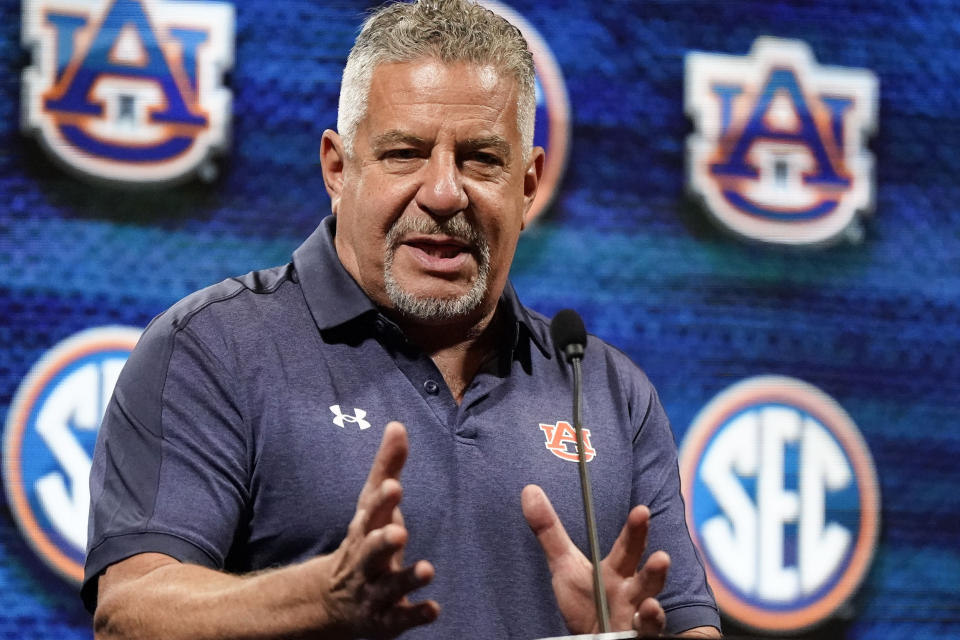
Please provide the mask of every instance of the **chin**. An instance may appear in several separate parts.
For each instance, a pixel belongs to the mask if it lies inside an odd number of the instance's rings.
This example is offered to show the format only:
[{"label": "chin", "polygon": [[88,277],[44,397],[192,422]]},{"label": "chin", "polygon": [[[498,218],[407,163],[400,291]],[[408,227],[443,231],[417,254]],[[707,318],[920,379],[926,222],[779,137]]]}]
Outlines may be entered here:
[{"label": "chin", "polygon": [[384,270],[384,284],[387,295],[394,309],[405,317],[419,323],[433,326],[471,322],[479,322],[496,302],[491,303],[490,276],[487,260],[481,260],[478,272],[472,278],[447,280],[442,278],[404,277],[410,275],[401,272],[395,273],[388,261]]},{"label": "chin", "polygon": [[387,293],[395,310],[406,317],[427,324],[436,325],[481,318],[486,304],[486,292],[475,287],[467,292],[452,296],[440,296],[435,293],[429,294],[416,293],[397,287],[387,286]]}]

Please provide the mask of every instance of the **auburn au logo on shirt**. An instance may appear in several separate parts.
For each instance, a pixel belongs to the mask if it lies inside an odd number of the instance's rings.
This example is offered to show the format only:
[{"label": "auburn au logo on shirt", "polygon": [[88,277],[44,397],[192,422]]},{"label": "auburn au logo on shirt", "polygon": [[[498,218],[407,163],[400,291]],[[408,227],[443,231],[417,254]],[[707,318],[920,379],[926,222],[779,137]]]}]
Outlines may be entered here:
[{"label": "auburn au logo on shirt", "polygon": [[878,82],[874,73],[866,69],[819,66],[805,42],[760,36],[747,56],[689,52],[685,61],[685,109],[694,122],[695,132],[688,140],[688,187],[703,199],[707,210],[718,222],[738,235],[774,244],[801,245],[828,243],[847,233],[856,238],[856,215],[869,212],[874,205],[873,158],[866,145],[867,136],[876,129]]},{"label": "auburn au logo on shirt", "polygon": [[231,4],[215,2],[179,2],[164,0],[23,0],[22,41],[32,49],[33,64],[23,72],[23,129],[39,139],[45,149],[57,160],[81,175],[120,184],[153,184],[174,181],[196,173],[207,179],[214,177],[215,169],[209,158],[226,149],[232,95],[222,84],[223,73],[233,65],[234,37],[234,10]]},{"label": "auburn au logo on shirt", "polygon": [[[574,427],[566,421],[559,421],[553,424],[540,422],[539,427],[543,431],[546,441],[544,446],[560,459],[575,462],[579,461],[576,432]],[[589,462],[596,456],[596,452],[591,443],[589,429],[582,428],[584,444],[584,452],[585,460]]]}]

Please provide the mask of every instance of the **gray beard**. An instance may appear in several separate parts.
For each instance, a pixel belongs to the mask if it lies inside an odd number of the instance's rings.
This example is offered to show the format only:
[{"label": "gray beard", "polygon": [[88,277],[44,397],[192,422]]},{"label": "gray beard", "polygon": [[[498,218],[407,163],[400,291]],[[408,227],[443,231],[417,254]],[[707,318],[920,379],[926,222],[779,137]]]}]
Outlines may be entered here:
[{"label": "gray beard", "polygon": [[[400,217],[391,228],[385,239],[384,282],[387,295],[397,311],[409,317],[424,321],[448,320],[462,318],[476,310],[482,302],[487,290],[490,258],[489,246],[484,238],[466,219],[461,213],[437,223],[424,218]],[[468,243],[478,251],[478,274],[470,290],[460,297],[446,298],[418,297],[401,287],[392,273],[393,260],[401,238],[411,232],[425,234],[444,234]]]}]

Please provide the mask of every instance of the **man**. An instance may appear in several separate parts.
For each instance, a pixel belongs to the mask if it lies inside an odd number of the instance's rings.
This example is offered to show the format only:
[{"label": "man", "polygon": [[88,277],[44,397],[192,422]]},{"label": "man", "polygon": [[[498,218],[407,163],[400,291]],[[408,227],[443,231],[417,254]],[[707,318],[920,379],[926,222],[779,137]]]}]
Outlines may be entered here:
[{"label": "man", "polygon": [[[320,158],[333,213],[297,251],[291,264],[221,283],[179,302],[150,325],[120,378],[102,427],[91,480],[92,510],[84,596],[101,638],[387,638],[527,638],[596,631],[590,568],[537,483],[555,497],[563,519],[583,546],[576,466],[544,449],[544,433],[569,414],[567,370],[550,343],[545,319],[521,306],[507,283],[507,273],[543,168],[543,149],[532,147],[534,90],[532,58],[517,30],[482,7],[456,0],[385,6],[368,20],[350,55],[343,78],[337,130],[324,132]],[[588,379],[586,417],[598,453],[593,469],[607,589],[614,628],[719,637],[717,612],[684,526],[672,437],[655,393],[644,376],[617,351],[592,338],[584,364]],[[658,551],[643,559],[648,534],[655,547],[669,552]]]}]

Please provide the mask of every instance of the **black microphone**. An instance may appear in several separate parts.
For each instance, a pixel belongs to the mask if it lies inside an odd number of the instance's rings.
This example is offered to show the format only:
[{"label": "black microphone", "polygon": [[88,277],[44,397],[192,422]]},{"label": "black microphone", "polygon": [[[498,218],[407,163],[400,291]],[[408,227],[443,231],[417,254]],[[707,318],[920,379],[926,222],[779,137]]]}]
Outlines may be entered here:
[{"label": "black microphone", "polygon": [[562,352],[573,371],[573,424],[577,440],[579,473],[593,572],[594,598],[600,633],[609,632],[609,610],[600,569],[600,556],[590,481],[585,456],[585,449],[582,428],[582,377],[581,364],[585,351],[587,336],[583,321],[577,312],[571,309],[565,309],[558,312],[551,321],[550,329],[551,337],[558,350]]},{"label": "black microphone", "polygon": [[587,336],[584,324],[578,313],[571,309],[565,309],[558,312],[551,321],[550,328],[551,337],[555,345],[565,356],[569,363],[575,358],[582,358],[585,352]]}]

